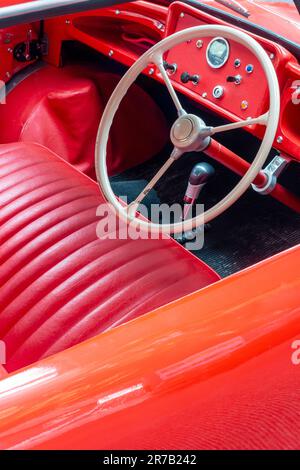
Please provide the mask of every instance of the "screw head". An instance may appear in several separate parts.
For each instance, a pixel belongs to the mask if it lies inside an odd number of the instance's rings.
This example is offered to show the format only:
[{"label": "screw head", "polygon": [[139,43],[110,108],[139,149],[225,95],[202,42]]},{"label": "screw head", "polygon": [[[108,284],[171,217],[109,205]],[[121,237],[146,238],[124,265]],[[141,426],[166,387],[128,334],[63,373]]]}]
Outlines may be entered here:
[{"label": "screw head", "polygon": [[185,15],[182,11],[179,16],[181,17],[179,18],[184,18]]},{"label": "screw head", "polygon": [[113,56],[114,52],[115,51],[111,50],[108,52],[108,56],[111,57]]},{"label": "screw head", "polygon": [[203,40],[197,40],[196,42],[196,46],[198,49],[202,48],[203,44]]},{"label": "screw head", "polygon": [[280,135],[279,135],[276,140],[277,142],[277,143],[281,144],[283,141],[283,137]]},{"label": "screw head", "polygon": [[149,70],[148,74],[151,75],[153,75],[155,70],[153,70],[155,69],[151,67]]},{"label": "screw head", "polygon": [[67,19],[65,22],[68,26],[71,22],[70,21],[70,20]]},{"label": "screw head", "polygon": [[115,12],[116,15],[119,15],[121,13],[120,10],[117,9]]},{"label": "screw head", "polygon": [[207,92],[203,92],[202,95],[203,98],[207,98]]}]

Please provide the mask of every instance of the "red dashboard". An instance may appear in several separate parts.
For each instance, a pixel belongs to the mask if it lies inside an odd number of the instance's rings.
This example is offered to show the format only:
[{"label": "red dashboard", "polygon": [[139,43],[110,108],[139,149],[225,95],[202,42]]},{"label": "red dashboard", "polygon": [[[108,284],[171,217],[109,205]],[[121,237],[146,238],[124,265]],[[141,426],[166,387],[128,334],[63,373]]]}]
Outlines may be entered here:
[{"label": "red dashboard", "polygon": [[[60,65],[62,44],[64,40],[77,40],[97,50],[110,58],[128,66],[132,65],[134,61],[155,43],[178,30],[198,25],[213,24],[225,25],[225,22],[180,2],[175,2],[168,8],[143,1],[129,3],[116,8],[109,8],[85,12],[52,19],[45,22],[45,29],[49,43],[49,52],[44,60],[56,65]],[[195,101],[230,121],[237,121],[249,116],[255,117],[268,109],[268,94],[266,80],[260,65],[249,50],[234,42],[230,42],[228,58],[221,68],[214,68],[209,65],[206,58],[208,46],[212,38],[202,38],[202,42],[195,40],[181,45],[168,52],[165,59],[169,64],[176,64],[176,71],[171,70],[170,75],[175,88]],[[276,43],[254,36],[269,54],[275,67],[281,91],[281,116],[274,145],[281,153],[289,155],[300,161],[300,105],[292,103],[292,96],[295,92],[300,75],[300,67],[295,58],[287,51]],[[160,74],[152,64],[144,72],[158,81],[162,80]],[[260,138],[264,129],[260,126],[251,126],[246,129]],[[181,79],[184,73],[191,77],[198,75],[199,79],[196,84],[191,80]],[[0,79],[7,81],[2,69]],[[213,91],[218,87],[219,96]],[[240,81],[232,80],[239,75]]]},{"label": "red dashboard", "polygon": [[[255,117],[268,110],[268,89],[265,75],[259,62],[250,51],[243,46],[233,41],[227,42],[228,51],[226,63],[222,66],[214,66],[209,64],[207,56],[212,39],[208,37],[183,43],[169,51],[166,57],[167,61],[178,65],[176,73],[172,74],[172,79],[182,85],[183,74],[187,71],[192,75],[199,75],[199,83],[188,82],[184,87],[190,92],[197,95],[198,100],[205,100],[207,105],[226,117],[236,120],[238,118]],[[168,35],[180,30],[195,26],[200,26],[211,23],[208,18],[199,18],[198,11],[196,16],[193,8],[187,7],[182,12],[182,5],[178,3],[169,8],[172,12],[166,33]],[[273,61],[275,68],[279,69],[289,56],[282,49],[271,44],[266,44],[266,49]],[[221,91],[215,96],[216,89]],[[228,81],[229,79],[233,80],[234,76],[236,81]]]},{"label": "red dashboard", "polygon": [[[166,58],[169,63],[178,63],[178,67],[172,78],[175,87],[183,93],[187,94],[195,100],[228,119],[232,121],[258,116],[267,110],[269,99],[266,78],[259,63],[249,50],[239,44],[232,41],[229,45],[229,57],[223,67],[215,69],[209,66],[207,59],[207,49],[212,38],[204,38],[200,48],[197,40],[182,44],[169,52]],[[300,106],[294,105],[292,101],[292,95],[296,88],[292,86],[291,69],[294,71],[295,77],[300,78],[300,68],[295,58],[281,46],[265,39],[252,35],[265,49],[272,61],[277,74],[282,96],[280,121],[274,146],[282,153],[286,153],[300,160]],[[167,22],[166,36],[188,27],[210,24],[226,25],[226,23],[211,16],[179,2],[176,2],[170,6]],[[200,78],[199,83],[196,85],[191,82],[183,86],[181,78],[182,74],[186,70],[194,74],[199,74]],[[259,126],[253,126],[247,129],[258,137],[263,136],[263,128]],[[223,94],[221,98],[214,98],[213,91],[217,85],[223,89]],[[240,82],[228,82],[227,78],[240,76]],[[251,65],[251,73],[247,70]]]}]

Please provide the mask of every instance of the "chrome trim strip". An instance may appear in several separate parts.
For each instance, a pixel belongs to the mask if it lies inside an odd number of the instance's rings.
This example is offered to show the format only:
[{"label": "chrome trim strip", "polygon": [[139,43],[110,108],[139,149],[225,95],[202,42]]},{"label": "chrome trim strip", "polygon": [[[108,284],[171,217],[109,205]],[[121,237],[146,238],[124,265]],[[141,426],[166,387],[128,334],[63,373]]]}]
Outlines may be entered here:
[{"label": "chrome trim strip", "polygon": [[63,16],[76,13],[83,11],[95,10],[112,6],[113,5],[127,3],[131,0],[34,0],[27,3],[21,3],[17,5],[12,5],[4,7],[0,7],[0,28],[4,28],[24,23],[23,24],[59,16]]},{"label": "chrome trim strip", "polygon": [[3,7],[0,8],[0,19],[5,19],[24,15],[34,13],[39,13],[47,9],[53,9],[61,7],[70,6],[74,4],[82,3],[80,4],[88,3],[89,0],[34,0],[34,1]]}]

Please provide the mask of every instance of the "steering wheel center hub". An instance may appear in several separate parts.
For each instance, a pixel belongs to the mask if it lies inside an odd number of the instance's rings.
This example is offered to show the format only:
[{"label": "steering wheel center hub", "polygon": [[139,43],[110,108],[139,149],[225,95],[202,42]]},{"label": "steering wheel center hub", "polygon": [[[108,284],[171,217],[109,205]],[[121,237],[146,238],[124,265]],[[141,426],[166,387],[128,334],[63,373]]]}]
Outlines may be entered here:
[{"label": "steering wheel center hub", "polygon": [[192,120],[188,117],[182,117],[177,120],[174,124],[173,129],[173,135],[176,140],[183,141],[187,140],[191,134],[194,128],[194,125]]},{"label": "steering wheel center hub", "polygon": [[200,151],[204,149],[208,146],[210,140],[209,137],[203,135],[203,130],[206,126],[203,120],[197,116],[192,114],[184,114],[177,119],[174,123],[171,129],[170,136],[172,142],[174,146],[180,149],[184,149],[186,151]]}]

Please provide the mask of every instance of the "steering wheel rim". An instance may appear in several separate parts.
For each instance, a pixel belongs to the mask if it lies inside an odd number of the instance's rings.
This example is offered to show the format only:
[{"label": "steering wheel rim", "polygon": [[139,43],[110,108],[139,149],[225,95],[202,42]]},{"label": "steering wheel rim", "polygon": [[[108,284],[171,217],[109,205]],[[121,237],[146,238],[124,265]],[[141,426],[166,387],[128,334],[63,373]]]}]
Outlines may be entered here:
[{"label": "steering wheel rim", "polygon": [[[266,52],[255,39],[242,31],[226,26],[212,25],[189,28],[175,33],[162,40],[147,51],[130,67],[118,84],[111,96],[104,111],[99,127],[96,141],[95,156],[95,165],[98,182],[106,200],[113,206],[120,218],[136,227],[155,233],[163,233],[174,234],[189,231],[212,220],[222,213],[241,197],[251,184],[265,163],[273,144],[277,129],[280,109],[280,95],[277,77],[272,63]],[[115,115],[122,100],[130,87],[142,71],[151,63],[158,65],[158,61],[162,61],[163,55],[166,51],[183,42],[197,38],[215,36],[221,36],[227,39],[233,40],[243,45],[253,53],[260,63],[264,71],[267,80],[269,91],[269,110],[265,117],[265,121],[260,122],[266,126],[265,133],[257,154],[248,170],[234,188],[222,199],[212,207],[203,213],[193,218],[171,224],[158,224],[134,215],[115,195],[111,187],[108,175],[106,161],[106,152],[110,129]],[[177,96],[171,84],[175,97],[175,106]],[[171,82],[165,84],[173,94],[169,87]]]}]

